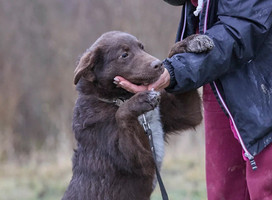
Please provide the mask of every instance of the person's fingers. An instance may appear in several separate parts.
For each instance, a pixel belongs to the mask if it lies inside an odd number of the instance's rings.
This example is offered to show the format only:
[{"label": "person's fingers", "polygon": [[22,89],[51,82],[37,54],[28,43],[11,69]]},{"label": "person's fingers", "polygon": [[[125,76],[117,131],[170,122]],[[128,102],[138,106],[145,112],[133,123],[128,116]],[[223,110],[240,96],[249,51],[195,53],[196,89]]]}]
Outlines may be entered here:
[{"label": "person's fingers", "polygon": [[165,69],[163,73],[157,81],[149,85],[148,88],[149,90],[153,88],[156,90],[160,90],[165,88],[169,86],[170,82],[170,75],[167,69]]},{"label": "person's fingers", "polygon": [[146,91],[148,89],[147,86],[139,85],[140,86],[131,83],[128,81],[122,81],[118,84],[121,85],[119,86],[126,90],[133,93],[137,93],[139,92]]},{"label": "person's fingers", "polygon": [[117,76],[113,79],[118,82],[118,83],[122,81],[128,81],[126,79],[120,76]]},{"label": "person's fingers", "polygon": [[141,85],[136,85],[130,82],[124,78],[120,76],[116,76],[114,79],[114,83],[118,86],[116,87],[121,87],[126,90],[130,92],[135,93],[153,89],[158,91],[165,88],[169,86],[170,82],[170,75],[167,69],[165,69],[163,73],[157,81],[147,86]]},{"label": "person's fingers", "polygon": [[114,79],[114,83],[118,86],[121,87],[126,90],[132,93],[136,93],[138,92],[145,91],[149,88],[147,86],[141,85],[136,85],[130,82],[122,77],[118,76],[117,75]]}]

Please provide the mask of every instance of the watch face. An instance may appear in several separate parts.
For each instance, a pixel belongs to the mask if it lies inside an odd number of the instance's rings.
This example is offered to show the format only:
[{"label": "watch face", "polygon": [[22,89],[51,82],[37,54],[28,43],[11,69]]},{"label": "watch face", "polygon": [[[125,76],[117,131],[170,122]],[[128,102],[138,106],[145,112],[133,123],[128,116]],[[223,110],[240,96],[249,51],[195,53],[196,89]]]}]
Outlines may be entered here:
[{"label": "watch face", "polygon": [[166,2],[172,5],[177,6],[184,5],[184,4],[186,0],[163,0]]}]

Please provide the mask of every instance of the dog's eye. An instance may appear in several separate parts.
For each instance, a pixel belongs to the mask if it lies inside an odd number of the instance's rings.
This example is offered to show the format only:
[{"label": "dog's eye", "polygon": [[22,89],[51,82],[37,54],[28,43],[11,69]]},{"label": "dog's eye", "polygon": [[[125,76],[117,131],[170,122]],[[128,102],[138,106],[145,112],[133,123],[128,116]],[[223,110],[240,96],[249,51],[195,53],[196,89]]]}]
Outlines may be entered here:
[{"label": "dog's eye", "polygon": [[128,53],[126,52],[122,54],[121,57],[124,58],[128,57]]},{"label": "dog's eye", "polygon": [[143,44],[141,44],[140,42],[139,46],[143,51],[144,48]]}]

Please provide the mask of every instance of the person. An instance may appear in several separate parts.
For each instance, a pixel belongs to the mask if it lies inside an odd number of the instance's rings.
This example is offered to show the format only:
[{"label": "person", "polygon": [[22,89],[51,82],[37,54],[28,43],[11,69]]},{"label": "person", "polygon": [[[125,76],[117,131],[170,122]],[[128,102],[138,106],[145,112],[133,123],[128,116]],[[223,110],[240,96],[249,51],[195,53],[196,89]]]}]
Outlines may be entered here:
[{"label": "person", "polygon": [[187,53],[177,54],[163,61],[165,71],[157,81],[147,86],[132,84],[123,77],[118,76],[114,79],[119,86],[133,93],[152,89],[159,90],[163,89],[171,93],[180,93],[203,86],[203,97],[206,157],[206,174],[207,194],[209,200],[272,200],[272,86],[272,0],[234,0],[230,1],[224,0],[180,0],[163,0],[173,5],[182,5],[182,13],[177,36],[177,41],[197,32],[208,35],[214,42],[214,47],[209,53]]}]

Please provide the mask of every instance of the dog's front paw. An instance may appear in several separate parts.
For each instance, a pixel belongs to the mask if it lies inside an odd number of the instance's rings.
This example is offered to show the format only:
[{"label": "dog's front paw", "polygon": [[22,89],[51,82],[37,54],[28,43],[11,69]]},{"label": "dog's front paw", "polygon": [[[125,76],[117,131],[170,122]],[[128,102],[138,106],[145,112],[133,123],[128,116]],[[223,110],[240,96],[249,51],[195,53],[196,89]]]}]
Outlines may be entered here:
[{"label": "dog's front paw", "polygon": [[137,117],[140,115],[152,110],[156,108],[160,101],[160,92],[154,91],[143,91],[145,92],[140,92],[136,94],[127,101],[126,100],[125,105],[122,105],[122,107],[125,106],[127,111],[128,112],[136,117]]},{"label": "dog's front paw", "polygon": [[148,101],[152,108],[154,109],[159,104],[160,100],[160,92],[154,91],[149,91],[147,94]]},{"label": "dog's front paw", "polygon": [[210,39],[207,35],[203,35],[195,34],[197,35],[193,35],[185,39],[187,43],[186,50],[186,52],[199,53],[211,50],[214,46],[214,44],[211,38]]},{"label": "dog's front paw", "polygon": [[174,44],[170,51],[168,55],[169,58],[176,54],[181,53],[189,52],[194,53],[198,53],[205,52],[211,50],[214,46],[214,44],[211,38],[210,38],[206,35],[195,34],[185,38],[185,39]]},{"label": "dog's front paw", "polygon": [[133,97],[131,104],[131,106],[133,105],[136,107],[132,108],[138,110],[138,113],[139,115],[149,111],[155,109],[158,104],[159,104],[160,100],[160,92],[154,91],[146,91],[138,93]]}]

